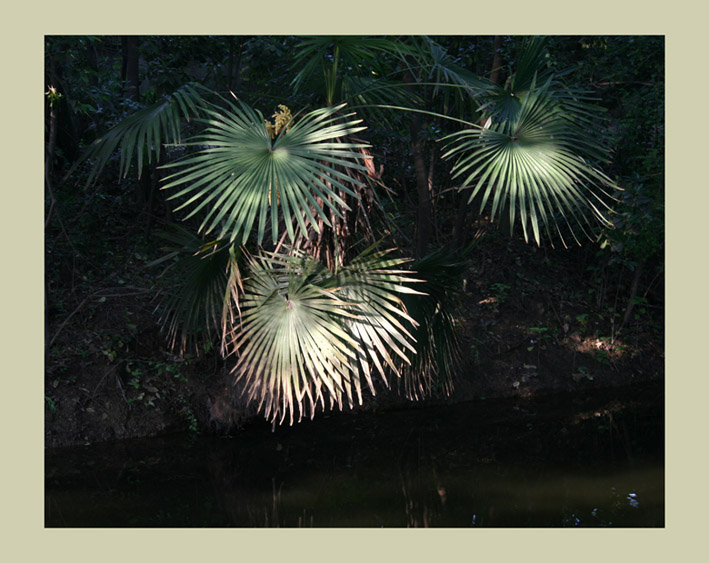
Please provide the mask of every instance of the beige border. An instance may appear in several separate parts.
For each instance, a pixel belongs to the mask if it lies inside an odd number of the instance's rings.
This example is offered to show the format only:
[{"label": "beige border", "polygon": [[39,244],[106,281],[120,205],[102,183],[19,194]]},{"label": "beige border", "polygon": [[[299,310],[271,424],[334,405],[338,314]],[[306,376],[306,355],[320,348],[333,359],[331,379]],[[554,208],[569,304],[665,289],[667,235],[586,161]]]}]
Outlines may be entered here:
[{"label": "beige border", "polygon": [[[24,2],[6,6],[2,20],[2,109],[4,115],[0,149],[4,171],[11,167],[3,185],[2,243],[11,260],[3,260],[3,388],[2,537],[0,552],[6,561],[179,561],[380,560],[595,561],[655,561],[692,560],[705,549],[697,544],[705,520],[700,472],[706,460],[702,402],[706,395],[706,362],[695,353],[706,347],[698,320],[704,321],[705,279],[688,268],[705,257],[704,231],[686,232],[693,225],[705,226],[700,217],[706,202],[706,178],[696,169],[706,142],[702,125],[706,87],[704,13],[698,13],[697,3],[681,0],[656,8],[646,1],[542,2],[390,2],[363,0],[356,2],[273,1],[248,8],[243,2],[150,3],[131,0],[104,3],[70,0],[63,2]],[[43,34],[99,33],[104,34],[138,33],[209,34],[295,33],[598,34],[662,34],[667,36],[668,117],[667,232],[668,311],[667,362],[668,370],[667,509],[666,530],[335,530],[331,531],[281,530],[43,530],[42,278],[43,274],[42,173]]]}]

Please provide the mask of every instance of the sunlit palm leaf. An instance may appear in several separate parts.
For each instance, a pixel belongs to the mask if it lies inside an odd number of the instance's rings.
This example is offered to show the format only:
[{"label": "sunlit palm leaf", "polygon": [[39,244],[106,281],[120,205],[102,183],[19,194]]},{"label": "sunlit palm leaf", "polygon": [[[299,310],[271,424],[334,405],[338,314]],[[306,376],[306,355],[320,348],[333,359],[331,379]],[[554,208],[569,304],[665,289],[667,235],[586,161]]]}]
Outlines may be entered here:
[{"label": "sunlit palm leaf", "polygon": [[445,158],[458,157],[453,169],[453,178],[463,177],[462,187],[472,188],[469,202],[480,192],[482,196],[481,209],[491,200],[491,215],[499,217],[508,208],[511,227],[518,213],[526,240],[530,225],[535,239],[539,245],[542,227],[550,238],[554,238],[552,231],[565,243],[562,230],[569,230],[578,242],[575,230],[579,229],[588,236],[595,222],[606,222],[604,211],[608,207],[603,199],[615,187],[610,179],[589,163],[589,156],[602,149],[574,120],[568,109],[548,94],[549,81],[539,89],[532,85],[529,92],[519,104],[519,110],[507,119],[495,122],[488,127],[474,127],[449,136]]},{"label": "sunlit palm leaf", "polygon": [[362,161],[366,158],[360,150],[368,145],[337,141],[364,129],[352,113],[340,114],[343,105],[312,111],[296,119],[272,141],[267,130],[263,115],[239,101],[237,105],[229,103],[229,110],[210,110],[210,119],[205,120],[206,132],[190,145],[202,148],[199,152],[165,167],[181,167],[180,171],[165,179],[164,189],[181,188],[170,197],[187,199],[177,209],[191,208],[188,218],[205,209],[200,231],[208,233],[219,227],[218,237],[233,241],[239,236],[244,243],[256,227],[259,244],[269,228],[274,242],[278,239],[280,217],[292,242],[295,237],[294,222],[304,236],[310,228],[319,230],[317,218],[330,225],[325,207],[341,217],[341,209],[348,207],[338,194],[339,190],[356,198],[351,179],[342,169],[366,171]]},{"label": "sunlit palm leaf", "polygon": [[[418,280],[412,278],[410,272],[400,268],[408,259],[387,257],[392,251],[377,251],[371,246],[337,273],[335,279],[343,298],[356,304],[353,311],[360,314],[346,320],[347,330],[358,343],[357,356],[359,371],[363,376],[371,392],[376,393],[372,377],[373,373],[379,376],[386,386],[391,386],[386,373],[393,373],[397,378],[401,376],[400,365],[410,363],[409,358],[416,353],[415,341],[410,331],[416,324],[406,311],[402,299],[403,295],[420,294],[407,285]],[[358,401],[362,402],[360,380],[356,380]]]},{"label": "sunlit palm leaf", "polygon": [[139,174],[144,162],[158,161],[162,144],[173,144],[181,142],[181,121],[200,115],[206,106],[199,92],[206,90],[198,84],[189,84],[180,88],[160,102],[140,110],[117,124],[93,143],[78,162],[70,170],[68,174],[72,173],[78,165],[87,160],[93,161],[87,180],[87,185],[95,181],[116,150],[120,148],[120,160],[119,171],[121,176],[126,176],[135,157]]},{"label": "sunlit palm leaf", "polygon": [[414,280],[398,267],[403,260],[386,258],[384,254],[369,250],[335,275],[317,261],[296,250],[289,254],[264,253],[251,260],[248,278],[245,283],[245,294],[241,302],[242,322],[231,334],[231,345],[239,357],[235,370],[249,398],[274,422],[314,415],[316,408],[361,404],[363,385],[375,393],[374,378],[378,376],[387,384],[386,373],[398,373],[398,367],[413,350],[409,331],[412,321],[403,309],[399,295],[413,291],[405,285]]},{"label": "sunlit palm leaf", "polygon": [[[592,104],[598,99],[590,97],[586,91],[570,88],[563,84],[562,77],[573,69],[558,70],[552,67],[546,48],[546,38],[537,36],[528,39],[523,45],[521,53],[514,67],[514,72],[503,86],[490,83],[487,88],[480,91],[480,112],[493,123],[515,121],[519,116],[523,101],[531,91],[535,91],[535,84],[550,84],[546,91],[546,95],[566,109],[565,116],[570,127],[578,125],[579,140],[596,160],[607,160],[607,153],[599,148],[598,134],[601,129],[603,108]],[[595,137],[594,143],[583,142],[587,137]]]},{"label": "sunlit palm leaf", "polygon": [[242,303],[242,323],[233,336],[233,347],[238,350],[239,360],[234,369],[238,379],[243,381],[249,400],[255,402],[268,419],[280,423],[289,415],[291,424],[296,414],[299,420],[305,414],[313,416],[318,402],[323,409],[326,401],[331,405],[335,403],[342,407],[342,398],[351,383],[355,341],[343,330],[341,319],[350,314],[336,294],[335,289],[326,282],[328,275],[323,266],[313,259],[271,255],[251,259],[249,274]]}]

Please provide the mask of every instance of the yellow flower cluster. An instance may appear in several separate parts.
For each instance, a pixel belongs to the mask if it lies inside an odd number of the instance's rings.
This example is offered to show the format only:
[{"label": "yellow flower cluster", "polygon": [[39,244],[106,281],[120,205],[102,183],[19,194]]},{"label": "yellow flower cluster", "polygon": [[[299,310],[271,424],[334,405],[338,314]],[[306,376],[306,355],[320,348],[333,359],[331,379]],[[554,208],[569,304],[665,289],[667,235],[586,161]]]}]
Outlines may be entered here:
[{"label": "yellow flower cluster", "polygon": [[[279,110],[271,116],[275,119],[275,125],[269,121],[266,121],[266,127],[271,138],[275,138],[287,124],[291,121],[292,117],[290,109],[284,105],[278,105]],[[286,132],[290,131],[290,126],[287,126]]]}]

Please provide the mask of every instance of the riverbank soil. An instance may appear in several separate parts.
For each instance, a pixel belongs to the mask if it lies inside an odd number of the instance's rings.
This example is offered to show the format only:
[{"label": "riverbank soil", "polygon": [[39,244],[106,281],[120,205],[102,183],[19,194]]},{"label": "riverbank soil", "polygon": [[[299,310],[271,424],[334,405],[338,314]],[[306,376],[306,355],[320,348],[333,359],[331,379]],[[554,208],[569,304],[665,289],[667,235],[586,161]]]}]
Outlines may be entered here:
[{"label": "riverbank soil", "polygon": [[[106,208],[103,219],[100,213],[87,220],[103,222],[103,228],[83,231],[106,233],[86,241],[76,237],[70,245],[47,243],[47,302],[45,368],[45,444],[47,448],[151,436],[182,431],[227,433],[234,431],[260,416],[239,397],[228,368],[214,348],[173,355],[159,330],[153,289],[156,272],[146,265],[161,254],[154,241],[148,242],[134,220],[122,222],[115,209]],[[664,291],[661,281],[650,288],[642,304],[622,327],[632,271],[611,280],[605,273],[587,269],[594,246],[567,250],[536,247],[487,228],[485,234],[469,256],[465,278],[461,285],[459,325],[462,342],[462,362],[451,396],[435,395],[414,405],[383,389],[363,405],[365,411],[507,397],[532,397],[634,386],[664,380]]]}]

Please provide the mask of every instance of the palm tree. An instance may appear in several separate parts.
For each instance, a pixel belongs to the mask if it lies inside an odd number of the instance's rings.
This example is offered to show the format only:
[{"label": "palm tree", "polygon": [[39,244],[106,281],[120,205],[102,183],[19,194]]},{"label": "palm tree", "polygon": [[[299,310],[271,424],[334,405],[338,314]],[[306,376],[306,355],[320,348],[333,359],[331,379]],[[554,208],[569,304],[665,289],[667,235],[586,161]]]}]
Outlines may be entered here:
[{"label": "palm tree", "polygon": [[[295,94],[304,90],[316,71],[325,71],[324,93],[314,108],[294,112],[283,104],[269,119],[235,95],[233,101],[188,85],[116,126],[89,148],[86,156],[94,161],[88,181],[94,181],[117,147],[121,148],[121,173],[125,175],[132,164],[160,157],[162,145],[187,153],[161,167],[170,172],[162,184],[186,219],[200,219],[196,235],[181,228],[166,235],[169,246],[164,262],[161,320],[173,345],[183,347],[194,343],[197,334],[208,340],[221,333],[223,356],[234,357],[234,377],[242,382],[247,395],[273,423],[313,416],[317,409],[362,403],[364,389],[375,395],[378,383],[401,389],[412,400],[439,390],[448,393],[459,357],[455,307],[455,279],[465,263],[451,253],[437,252],[413,262],[395,250],[378,247],[372,212],[379,208],[377,193],[383,189],[367,143],[360,138],[365,129],[362,119],[344,101],[349,100],[372,119],[386,119],[386,112],[398,108],[449,118],[411,105],[416,96],[394,75],[412,63],[424,66],[436,89],[452,88],[469,102],[473,99],[485,120],[482,126],[463,121],[465,128],[449,136],[445,158],[457,157],[452,175],[465,178],[461,187],[492,201],[493,214],[508,208],[512,224],[518,212],[526,235],[529,223],[538,242],[542,225],[549,234],[560,220],[570,224],[574,218],[588,227],[587,209],[602,217],[585,183],[610,184],[586,159],[604,156],[589,127],[591,111],[576,94],[559,87],[554,77],[541,69],[537,42],[533,42],[508,89],[499,88],[460,69],[436,44],[425,40],[426,50],[385,38],[317,38],[304,40],[295,58],[299,71],[293,80]],[[181,123],[184,118],[203,129],[197,136],[182,142]],[[379,65],[380,60],[399,60],[397,72]]]}]

